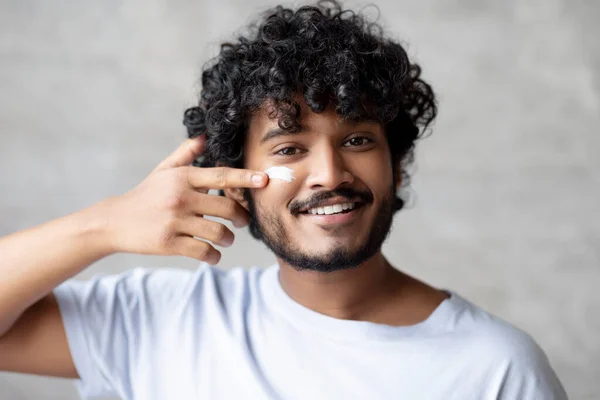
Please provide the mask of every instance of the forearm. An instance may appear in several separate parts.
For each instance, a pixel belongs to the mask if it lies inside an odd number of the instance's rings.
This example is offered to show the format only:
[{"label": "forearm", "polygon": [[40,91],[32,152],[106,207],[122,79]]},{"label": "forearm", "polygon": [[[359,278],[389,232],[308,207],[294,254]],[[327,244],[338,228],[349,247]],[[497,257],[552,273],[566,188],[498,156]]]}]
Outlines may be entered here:
[{"label": "forearm", "polygon": [[89,208],[23,231],[18,232],[0,239],[0,335],[6,332],[26,309],[48,294],[61,283],[77,274],[94,262],[112,253],[106,225],[107,205],[103,202]]}]

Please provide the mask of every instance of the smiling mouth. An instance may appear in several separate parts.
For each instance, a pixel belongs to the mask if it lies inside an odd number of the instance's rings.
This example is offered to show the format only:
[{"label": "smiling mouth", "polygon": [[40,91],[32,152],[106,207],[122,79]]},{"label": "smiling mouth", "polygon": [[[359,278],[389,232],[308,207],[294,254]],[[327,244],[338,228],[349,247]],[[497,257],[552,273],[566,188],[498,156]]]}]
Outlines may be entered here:
[{"label": "smiling mouth", "polygon": [[364,203],[352,202],[347,202],[343,203],[334,204],[320,207],[315,207],[299,213],[301,214],[308,215],[331,215],[346,214],[351,212],[362,207]]}]

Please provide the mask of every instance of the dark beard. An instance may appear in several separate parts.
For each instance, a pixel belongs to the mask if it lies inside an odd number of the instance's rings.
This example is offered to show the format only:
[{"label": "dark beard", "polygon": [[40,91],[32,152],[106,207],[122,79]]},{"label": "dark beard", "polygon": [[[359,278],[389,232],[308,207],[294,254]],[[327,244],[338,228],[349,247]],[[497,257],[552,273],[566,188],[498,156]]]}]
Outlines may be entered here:
[{"label": "dark beard", "polygon": [[[249,207],[250,220],[249,229],[253,237],[264,242],[267,247],[279,258],[297,270],[308,270],[322,272],[330,272],[353,268],[358,266],[375,255],[380,249],[390,232],[393,220],[395,196],[393,190],[383,201],[370,229],[366,242],[356,250],[345,248],[336,248],[326,254],[315,255],[304,252],[296,247],[290,240],[281,218],[273,213],[265,214],[263,209],[258,210],[250,191],[246,188],[244,195]],[[330,197],[336,194],[352,198],[352,194],[357,194],[359,198],[368,198],[372,199],[372,195],[362,194],[349,190],[334,191]]]}]

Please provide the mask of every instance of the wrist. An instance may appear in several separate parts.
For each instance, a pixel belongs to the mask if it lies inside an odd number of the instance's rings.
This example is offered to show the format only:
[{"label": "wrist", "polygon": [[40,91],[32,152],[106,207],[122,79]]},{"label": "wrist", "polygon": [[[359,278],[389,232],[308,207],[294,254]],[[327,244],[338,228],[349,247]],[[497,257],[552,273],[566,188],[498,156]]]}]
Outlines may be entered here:
[{"label": "wrist", "polygon": [[78,237],[80,236],[88,249],[93,250],[100,258],[120,251],[115,246],[113,234],[111,230],[110,218],[111,210],[111,204],[114,200],[109,198],[78,212],[73,215]]}]

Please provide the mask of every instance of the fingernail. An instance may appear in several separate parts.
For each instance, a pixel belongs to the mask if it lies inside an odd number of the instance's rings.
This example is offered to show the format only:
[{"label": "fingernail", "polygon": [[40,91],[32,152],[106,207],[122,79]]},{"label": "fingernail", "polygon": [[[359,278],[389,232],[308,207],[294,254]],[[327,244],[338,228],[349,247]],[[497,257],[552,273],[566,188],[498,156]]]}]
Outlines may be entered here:
[{"label": "fingernail", "polygon": [[262,184],[264,180],[264,176],[261,174],[253,174],[251,178],[253,183],[254,183],[258,185]]}]

